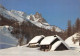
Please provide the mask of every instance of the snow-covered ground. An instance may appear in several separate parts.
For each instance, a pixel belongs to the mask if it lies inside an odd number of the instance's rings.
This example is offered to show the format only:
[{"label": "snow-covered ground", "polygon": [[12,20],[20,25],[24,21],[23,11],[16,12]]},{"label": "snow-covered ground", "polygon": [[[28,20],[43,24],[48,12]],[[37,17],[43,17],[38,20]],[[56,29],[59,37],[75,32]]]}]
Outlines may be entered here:
[{"label": "snow-covered ground", "polygon": [[79,40],[75,42],[75,45],[72,39],[74,38],[75,41],[79,36],[80,38],[80,33],[76,33],[66,39],[65,42],[67,44],[71,47],[73,48],[71,49],[80,49],[79,42]]},{"label": "snow-covered ground", "polygon": [[[6,48],[5,49],[0,49],[0,56],[80,56],[80,46],[73,45],[73,44],[70,46],[71,48],[70,50],[64,50],[64,51],[53,51],[52,49],[51,51],[45,52],[44,51],[40,51],[39,48],[29,48],[29,47],[26,47],[27,45],[24,45],[24,46],[17,46],[17,47],[14,47],[14,46],[17,42],[16,42],[17,40],[14,37],[12,37],[12,35],[10,34],[10,31],[8,31],[8,28],[9,26],[2,26],[0,27],[0,46],[2,46],[4,48],[4,45]],[[6,47],[5,45],[7,45]],[[7,47],[8,47],[8,48]]]},{"label": "snow-covered ground", "polygon": [[49,50],[51,51],[47,51],[43,52],[45,51],[40,51],[38,46],[38,48],[30,48],[26,46],[28,45],[14,47],[4,49],[0,49],[0,56],[80,56],[80,46],[76,45],[71,44],[73,45],[70,46],[70,50],[57,51]]},{"label": "snow-covered ground", "polygon": [[80,56],[80,52],[77,50],[71,50],[57,51],[47,51],[49,52],[40,51],[39,48],[30,48],[25,46],[21,46],[21,48],[19,45],[18,47],[14,47],[6,49],[4,49],[0,50],[0,56]]}]

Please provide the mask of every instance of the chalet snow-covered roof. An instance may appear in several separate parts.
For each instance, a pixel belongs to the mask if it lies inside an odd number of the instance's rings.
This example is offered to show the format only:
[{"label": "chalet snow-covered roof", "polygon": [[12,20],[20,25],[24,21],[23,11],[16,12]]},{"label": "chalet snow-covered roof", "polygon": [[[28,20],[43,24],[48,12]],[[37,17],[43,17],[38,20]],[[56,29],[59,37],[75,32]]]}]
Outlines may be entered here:
[{"label": "chalet snow-covered roof", "polygon": [[58,41],[52,45],[51,50],[55,50],[61,43],[61,41]]},{"label": "chalet snow-covered roof", "polygon": [[40,45],[48,45],[49,44],[57,38],[53,36],[48,36],[46,37],[41,41]]},{"label": "chalet snow-covered roof", "polygon": [[41,36],[36,36],[28,43],[36,43],[42,38],[46,36],[42,35],[39,35]]},{"label": "chalet snow-covered roof", "polygon": [[69,49],[70,49],[68,45],[64,42],[65,41],[61,39],[58,35],[53,35],[55,36],[48,36],[43,39],[40,44],[41,45],[47,45],[51,44],[57,37],[59,40],[60,41],[53,44],[54,48],[53,46],[54,49],[56,47],[57,49],[57,46],[61,43],[62,43]]},{"label": "chalet snow-covered roof", "polygon": [[69,50],[70,48],[65,42],[62,38],[57,35],[54,35],[61,41],[62,41],[63,45],[64,44]]},{"label": "chalet snow-covered roof", "polygon": [[68,49],[71,49],[67,46],[69,45],[67,45],[62,41],[58,41],[52,45],[51,50],[55,50],[62,42],[64,46]]}]

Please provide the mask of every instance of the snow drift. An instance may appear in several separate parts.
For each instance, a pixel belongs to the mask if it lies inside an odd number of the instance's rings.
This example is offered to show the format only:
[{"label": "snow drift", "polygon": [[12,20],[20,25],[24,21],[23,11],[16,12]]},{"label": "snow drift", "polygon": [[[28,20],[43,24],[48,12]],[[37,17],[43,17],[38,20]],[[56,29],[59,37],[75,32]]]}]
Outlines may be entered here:
[{"label": "snow drift", "polygon": [[[79,46],[79,41],[78,39],[77,41],[78,37],[80,38],[80,33],[75,33],[75,34],[69,37],[64,41],[70,46],[74,45],[75,46]],[[77,40],[75,43],[74,44],[74,40]]]}]

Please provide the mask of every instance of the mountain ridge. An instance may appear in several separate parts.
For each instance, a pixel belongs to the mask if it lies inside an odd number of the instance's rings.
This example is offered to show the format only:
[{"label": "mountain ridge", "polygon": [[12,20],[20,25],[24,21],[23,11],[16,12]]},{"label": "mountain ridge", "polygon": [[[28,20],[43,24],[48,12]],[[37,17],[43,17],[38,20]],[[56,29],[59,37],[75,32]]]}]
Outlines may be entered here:
[{"label": "mountain ridge", "polygon": [[1,5],[0,8],[0,15],[1,15],[9,19],[21,22],[25,21],[29,21],[33,24],[37,26],[45,29],[49,29],[49,30],[53,31],[53,28],[55,28],[55,31],[58,32],[63,32],[63,30],[58,27],[52,26],[49,24],[47,22],[42,16],[42,15],[37,12],[36,13],[35,15],[28,15],[25,13],[21,11],[11,10],[10,11],[6,9],[3,8],[5,7]]}]

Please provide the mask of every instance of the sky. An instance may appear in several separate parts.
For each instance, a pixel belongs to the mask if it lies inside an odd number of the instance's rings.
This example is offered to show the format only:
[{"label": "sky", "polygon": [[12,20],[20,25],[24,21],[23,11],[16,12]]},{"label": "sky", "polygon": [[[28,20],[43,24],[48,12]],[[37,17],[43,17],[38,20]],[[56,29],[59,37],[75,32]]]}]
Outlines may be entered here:
[{"label": "sky", "polygon": [[80,18],[80,0],[0,0],[0,4],[1,4],[6,8],[9,10],[17,10],[25,12],[28,14],[35,14],[37,12],[41,13],[42,15],[46,20],[49,24],[58,26],[59,27],[63,29],[66,29],[67,27],[67,21],[70,20],[71,20],[72,24],[76,22],[74,21],[78,18]]}]

